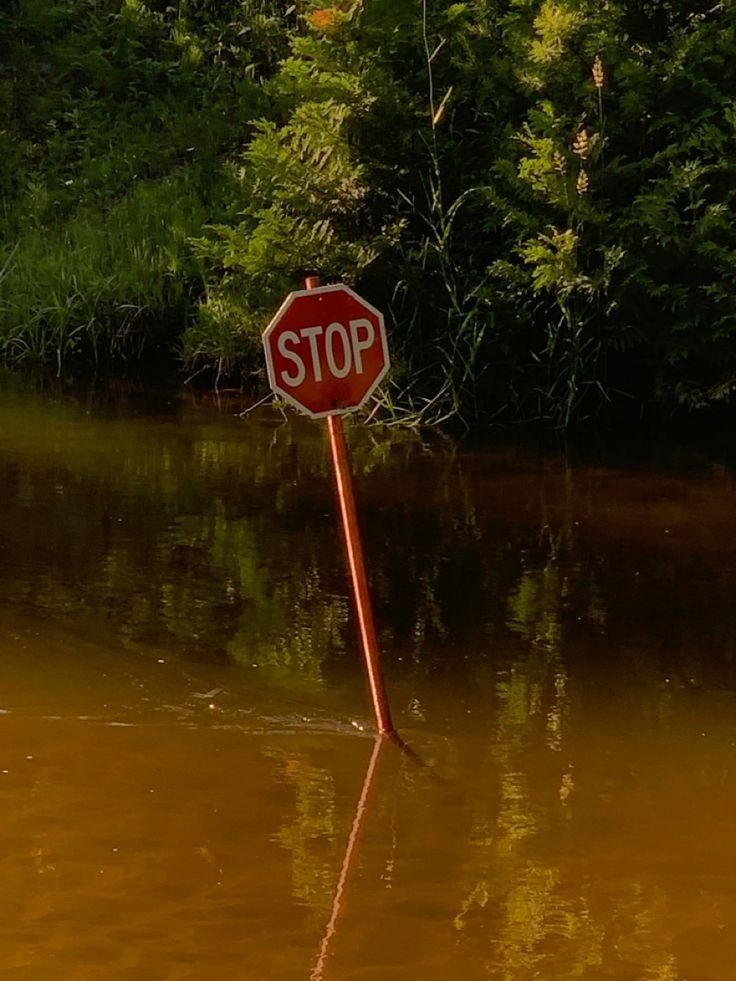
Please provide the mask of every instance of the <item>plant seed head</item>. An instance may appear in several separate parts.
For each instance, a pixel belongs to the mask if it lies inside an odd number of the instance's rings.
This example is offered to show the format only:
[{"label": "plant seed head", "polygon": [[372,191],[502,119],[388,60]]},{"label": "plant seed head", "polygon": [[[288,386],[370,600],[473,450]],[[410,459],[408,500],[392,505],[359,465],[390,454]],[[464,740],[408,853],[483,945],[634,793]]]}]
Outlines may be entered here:
[{"label": "plant seed head", "polygon": [[585,128],[581,128],[577,134],[573,143],[572,148],[574,153],[581,157],[586,156],[590,148],[590,141],[587,132]]},{"label": "plant seed head", "polygon": [[592,75],[595,86],[599,89],[603,87],[605,80],[605,74],[602,61],[599,55],[596,55],[592,67]]}]

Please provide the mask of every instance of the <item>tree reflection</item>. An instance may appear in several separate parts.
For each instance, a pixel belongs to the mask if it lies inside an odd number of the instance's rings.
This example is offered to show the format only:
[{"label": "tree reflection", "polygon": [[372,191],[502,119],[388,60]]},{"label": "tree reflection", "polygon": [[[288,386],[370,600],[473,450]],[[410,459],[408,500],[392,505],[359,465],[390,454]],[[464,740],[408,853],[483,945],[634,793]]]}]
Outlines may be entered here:
[{"label": "tree reflection", "polygon": [[329,771],[312,763],[305,754],[285,751],[279,754],[283,776],[293,789],[295,796],[294,818],[283,825],[277,836],[279,843],[291,853],[292,891],[295,898],[319,911],[328,907],[335,877],[331,857],[331,849],[325,851],[325,843],[332,845],[335,834],[335,790],[332,776]]}]

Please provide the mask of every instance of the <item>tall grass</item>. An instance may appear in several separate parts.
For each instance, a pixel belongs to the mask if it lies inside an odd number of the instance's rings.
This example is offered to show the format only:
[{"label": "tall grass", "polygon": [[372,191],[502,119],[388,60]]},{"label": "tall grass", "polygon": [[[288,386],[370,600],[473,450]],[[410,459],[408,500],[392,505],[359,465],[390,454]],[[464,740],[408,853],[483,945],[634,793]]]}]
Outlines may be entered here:
[{"label": "tall grass", "polygon": [[165,179],[138,183],[127,195],[108,208],[84,206],[68,220],[48,225],[23,223],[15,241],[5,242],[0,260],[0,358],[8,362],[55,360],[59,368],[72,352],[84,353],[94,360],[140,356],[144,345],[161,343],[169,332],[181,333],[192,293],[197,290],[198,274],[187,245],[188,238],[200,230],[208,216],[195,175],[189,167]]}]

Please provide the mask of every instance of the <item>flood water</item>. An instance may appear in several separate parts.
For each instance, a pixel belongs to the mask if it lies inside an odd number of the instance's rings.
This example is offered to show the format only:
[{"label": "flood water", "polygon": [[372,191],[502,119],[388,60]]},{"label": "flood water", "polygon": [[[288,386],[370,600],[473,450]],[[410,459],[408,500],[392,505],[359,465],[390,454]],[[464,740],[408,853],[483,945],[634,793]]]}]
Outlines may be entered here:
[{"label": "flood water", "polygon": [[443,440],[349,428],[365,548],[395,722],[421,763],[389,743],[375,743],[353,619],[322,426],[264,408],[239,419],[234,408],[177,396],[152,398],[130,389],[72,394],[2,376],[0,382],[0,977],[11,979],[332,979],[336,981],[446,981],[501,978],[733,979],[736,974],[736,475],[724,459],[683,449],[624,455],[502,446],[468,448]]}]

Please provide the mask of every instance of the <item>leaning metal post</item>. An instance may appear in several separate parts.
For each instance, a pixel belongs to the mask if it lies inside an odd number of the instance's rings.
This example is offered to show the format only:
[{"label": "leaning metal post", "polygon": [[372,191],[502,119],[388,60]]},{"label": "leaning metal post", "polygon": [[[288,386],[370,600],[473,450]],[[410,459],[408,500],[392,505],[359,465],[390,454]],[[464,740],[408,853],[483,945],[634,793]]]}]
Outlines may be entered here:
[{"label": "leaning metal post", "polygon": [[[336,490],[346,545],[364,657],[378,731],[381,735],[395,736],[383,674],[374,624],[355,503],[341,415],[329,415],[327,419],[328,432],[336,484]],[[306,289],[316,288],[320,282],[319,277],[312,276],[305,278]]]}]

